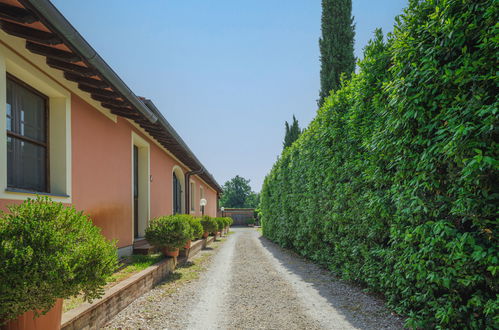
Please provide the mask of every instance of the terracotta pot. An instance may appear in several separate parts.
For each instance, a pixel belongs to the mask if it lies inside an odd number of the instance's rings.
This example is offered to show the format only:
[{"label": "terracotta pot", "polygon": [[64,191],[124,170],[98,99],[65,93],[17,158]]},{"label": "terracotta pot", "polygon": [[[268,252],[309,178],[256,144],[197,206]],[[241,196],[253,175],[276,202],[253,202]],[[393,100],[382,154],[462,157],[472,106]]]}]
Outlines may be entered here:
[{"label": "terracotta pot", "polygon": [[191,240],[189,240],[184,247],[184,249],[190,249],[191,247],[191,242],[192,244]]},{"label": "terracotta pot", "polygon": [[174,257],[178,257],[179,253],[179,248],[172,248],[166,247],[162,249],[162,251],[165,256]]},{"label": "terracotta pot", "polygon": [[202,237],[205,238],[207,238],[209,236],[209,232],[204,232]]},{"label": "terracotta pot", "polygon": [[57,299],[55,304],[53,308],[48,312],[44,315],[34,318],[34,311],[29,311],[21,315],[16,319],[12,320],[8,322],[4,325],[0,327],[3,330],[33,330],[40,329],[55,330],[59,330],[61,326],[63,299]]}]

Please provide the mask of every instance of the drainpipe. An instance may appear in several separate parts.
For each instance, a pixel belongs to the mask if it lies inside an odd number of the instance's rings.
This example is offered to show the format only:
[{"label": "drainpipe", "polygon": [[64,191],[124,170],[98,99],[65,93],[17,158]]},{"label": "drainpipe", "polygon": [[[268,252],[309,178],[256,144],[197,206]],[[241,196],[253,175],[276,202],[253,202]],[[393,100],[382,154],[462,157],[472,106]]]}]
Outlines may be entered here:
[{"label": "drainpipe", "polygon": [[202,169],[186,172],[184,177],[185,179],[185,199],[186,203],[185,214],[190,214],[190,176],[193,175],[198,175],[204,173],[204,168],[200,168]]}]

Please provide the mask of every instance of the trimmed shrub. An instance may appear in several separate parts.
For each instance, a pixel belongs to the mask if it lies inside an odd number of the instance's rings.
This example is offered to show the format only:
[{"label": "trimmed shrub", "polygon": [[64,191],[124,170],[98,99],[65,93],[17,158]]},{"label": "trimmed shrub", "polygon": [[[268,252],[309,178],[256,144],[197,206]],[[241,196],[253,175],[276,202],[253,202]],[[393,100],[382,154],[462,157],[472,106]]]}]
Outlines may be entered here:
[{"label": "trimmed shrub", "polygon": [[230,227],[231,223],[231,219],[227,217],[224,217],[222,218],[224,222],[224,228],[226,228]]},{"label": "trimmed shrub", "polygon": [[204,232],[212,233],[217,231],[218,227],[218,224],[215,219],[208,216],[203,216],[200,221],[203,227]]},{"label": "trimmed shrub", "polygon": [[214,218],[217,224],[217,231],[222,231],[225,227],[225,222],[223,218],[219,217],[215,218]]},{"label": "trimmed shrub", "polygon": [[154,246],[162,248],[169,248],[171,249],[183,247],[192,237],[193,231],[189,222],[189,221],[185,215],[170,215],[166,216],[162,216],[151,220],[145,231],[145,236],[148,242]]},{"label": "trimmed shrub", "polygon": [[117,251],[114,242],[107,241],[101,234],[99,228],[93,225],[87,216],[71,207],[56,203],[45,197],[38,197],[34,199],[28,199],[21,204],[8,207],[9,213],[0,213],[0,320],[13,319],[28,311],[39,310],[44,313],[51,309],[58,298],[67,298],[83,293],[86,300],[90,301],[101,296],[104,292],[103,287],[106,283],[106,278],[112,274],[117,267]]},{"label": "trimmed shrub", "polygon": [[191,240],[195,240],[201,238],[203,234],[204,230],[200,220],[200,218],[190,216],[188,220],[192,230],[192,236]]},{"label": "trimmed shrub", "polygon": [[491,0],[445,0],[441,1],[413,1],[398,19],[392,36],[385,42],[380,30],[366,48],[358,72],[327,100],[307,129],[293,145],[285,150],[265,179],[261,195],[264,235],[283,246],[298,251],[346,279],[363,284],[373,291],[384,294],[389,305],[399,313],[408,315],[407,326],[414,328],[490,329],[499,327],[498,281],[497,202],[498,195],[497,96],[497,39],[498,3]]},{"label": "trimmed shrub", "polygon": [[224,218],[228,220],[225,221],[227,221],[229,228],[233,223],[233,219],[230,217],[226,217]]}]

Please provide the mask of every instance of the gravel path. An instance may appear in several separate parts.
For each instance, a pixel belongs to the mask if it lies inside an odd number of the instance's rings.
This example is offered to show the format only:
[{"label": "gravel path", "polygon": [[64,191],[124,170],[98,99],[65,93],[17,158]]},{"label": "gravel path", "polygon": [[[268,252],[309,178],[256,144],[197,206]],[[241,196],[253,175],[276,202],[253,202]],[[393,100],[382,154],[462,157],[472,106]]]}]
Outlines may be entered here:
[{"label": "gravel path", "polygon": [[[205,250],[190,265],[175,272],[168,281],[147,293],[135,301],[113,319],[107,326],[111,328],[156,329],[401,329],[403,321],[389,312],[383,305],[382,301],[363,293],[361,289],[344,283],[308,261],[290,252],[284,250],[260,236],[259,232],[250,228],[235,228],[233,234],[217,248]],[[199,278],[194,275],[200,273]]]}]

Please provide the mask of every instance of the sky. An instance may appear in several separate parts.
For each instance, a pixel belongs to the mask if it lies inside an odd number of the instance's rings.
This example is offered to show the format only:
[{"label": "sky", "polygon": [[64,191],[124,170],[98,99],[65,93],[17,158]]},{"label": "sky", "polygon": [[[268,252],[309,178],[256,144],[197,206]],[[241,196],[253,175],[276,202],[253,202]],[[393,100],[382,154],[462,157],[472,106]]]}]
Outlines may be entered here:
[{"label": "sky", "polygon": [[[291,121],[294,114],[302,128],[306,127],[316,114],[319,89],[320,56],[318,42],[320,36],[321,0],[151,0],[143,1],[121,0],[51,0],[54,4],[101,56],[136,94],[151,99],[203,164],[221,185],[236,175],[249,179],[253,190],[259,192],[264,179],[282,150],[285,121]],[[395,16],[400,15],[408,0],[353,0],[353,14],[355,22],[355,56],[361,58],[363,49],[378,27],[387,32],[392,30]]]}]

